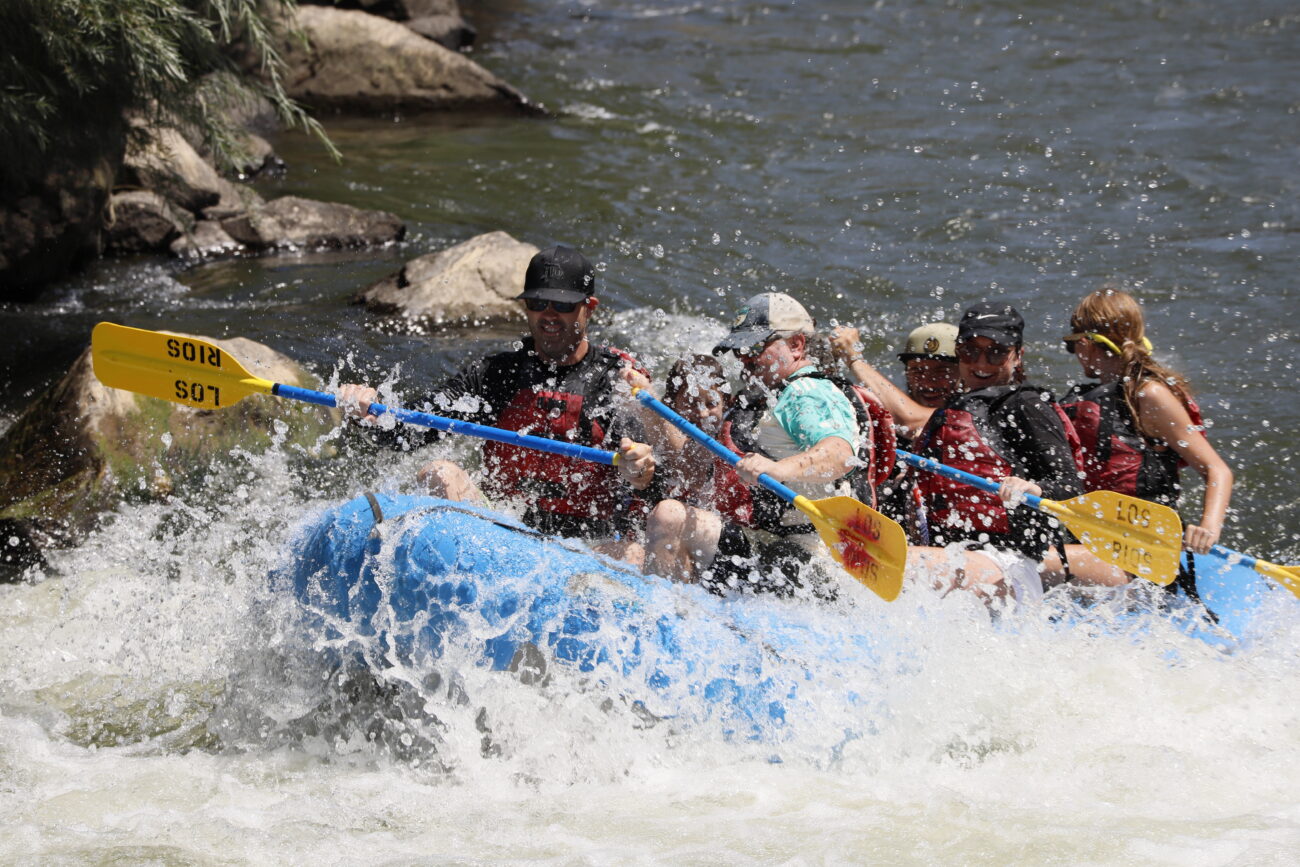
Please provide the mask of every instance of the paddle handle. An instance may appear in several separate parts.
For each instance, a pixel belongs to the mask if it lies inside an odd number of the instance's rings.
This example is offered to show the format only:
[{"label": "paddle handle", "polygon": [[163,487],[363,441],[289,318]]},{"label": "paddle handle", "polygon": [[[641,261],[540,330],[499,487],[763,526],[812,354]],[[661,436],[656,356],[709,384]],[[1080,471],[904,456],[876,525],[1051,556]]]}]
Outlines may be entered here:
[{"label": "paddle handle", "polygon": [[[400,421],[449,433],[460,434],[605,465],[616,465],[617,453],[594,448],[443,417],[422,412],[398,408],[391,408],[379,403],[370,403],[369,411],[377,415],[388,413]],[[275,396],[332,408],[337,406],[335,395],[275,382],[270,391]]]},{"label": "paddle handle", "polygon": [[[1000,487],[999,483],[943,464],[933,459],[922,457],[898,448],[895,453],[910,466],[940,475],[955,481],[962,482],[990,493],[996,494]],[[1036,510],[1043,511],[1041,497],[1025,493],[1022,498],[1025,504]]]},{"label": "paddle handle", "polygon": [[[643,389],[636,389],[633,394],[640,402],[670,422],[696,442],[733,467],[739,462],[741,457],[660,401],[651,393]],[[788,503],[794,503],[799,496],[795,491],[766,474],[761,474],[758,478],[758,482]]]}]

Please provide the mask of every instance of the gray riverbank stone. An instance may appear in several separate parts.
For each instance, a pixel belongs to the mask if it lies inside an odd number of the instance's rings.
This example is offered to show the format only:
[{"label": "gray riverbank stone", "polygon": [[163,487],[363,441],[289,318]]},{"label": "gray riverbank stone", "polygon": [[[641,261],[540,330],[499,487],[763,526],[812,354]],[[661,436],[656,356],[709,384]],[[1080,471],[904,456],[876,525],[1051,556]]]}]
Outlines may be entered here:
[{"label": "gray riverbank stone", "polygon": [[400,317],[419,327],[471,324],[523,318],[517,298],[522,290],[524,275],[529,261],[539,250],[534,245],[518,241],[506,232],[498,231],[478,236],[448,249],[411,260],[399,271],[365,289],[354,300],[376,313]]},{"label": "gray riverbank stone", "polygon": [[[283,448],[301,446],[314,459],[333,453],[327,435],[339,424],[336,411],[290,404],[269,396],[253,395],[226,410],[204,411],[104,386],[94,375],[89,347],[58,382],[32,404],[0,438],[0,540],[20,540],[6,547],[29,562],[4,564],[4,551],[0,549],[0,565],[14,567],[39,562],[40,551],[76,544],[123,502],[152,502],[219,483],[223,474],[214,468],[238,449],[254,454],[266,451],[275,440]],[[220,340],[204,337],[241,361],[253,374],[269,380],[311,387],[313,378],[290,359],[261,344],[242,338]]]},{"label": "gray riverbank stone", "polygon": [[529,113],[536,111],[520,92],[472,60],[423,37],[399,23],[362,12],[317,6],[299,7],[295,20],[307,42],[286,35],[281,47],[288,69],[285,78],[286,89],[293,98],[315,108],[354,112],[433,111],[484,109]]},{"label": "gray riverbank stone", "polygon": [[362,209],[343,204],[322,202],[291,196],[285,196],[249,210],[244,214],[222,221],[222,228],[237,242],[253,249],[280,248],[330,248],[378,245],[399,241],[405,235],[405,226],[399,218],[387,212]]}]

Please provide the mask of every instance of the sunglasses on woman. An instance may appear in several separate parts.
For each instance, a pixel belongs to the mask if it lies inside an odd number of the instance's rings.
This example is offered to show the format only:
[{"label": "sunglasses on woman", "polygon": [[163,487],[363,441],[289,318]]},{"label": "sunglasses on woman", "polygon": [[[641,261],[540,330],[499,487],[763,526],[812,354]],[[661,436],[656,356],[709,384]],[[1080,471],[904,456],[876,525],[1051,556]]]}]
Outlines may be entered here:
[{"label": "sunglasses on woman", "polygon": [[523,300],[527,309],[533,312],[542,312],[551,306],[557,313],[564,314],[571,313],[579,307],[583,302],[562,302],[536,298],[528,298]]},{"label": "sunglasses on woman", "polygon": [[964,343],[956,346],[956,353],[960,361],[970,364],[977,363],[982,355],[989,363],[993,365],[1001,365],[1013,351],[1014,347],[996,345],[988,346],[982,349],[972,344]]},{"label": "sunglasses on woman", "polygon": [[[1078,332],[1066,335],[1062,338],[1067,352],[1073,355],[1076,351],[1076,345],[1080,340],[1087,339],[1103,347],[1116,356],[1123,354],[1121,349],[1111,340],[1103,335],[1093,332]],[[1141,340],[1142,345],[1148,352],[1152,351],[1152,343],[1144,336]]]}]

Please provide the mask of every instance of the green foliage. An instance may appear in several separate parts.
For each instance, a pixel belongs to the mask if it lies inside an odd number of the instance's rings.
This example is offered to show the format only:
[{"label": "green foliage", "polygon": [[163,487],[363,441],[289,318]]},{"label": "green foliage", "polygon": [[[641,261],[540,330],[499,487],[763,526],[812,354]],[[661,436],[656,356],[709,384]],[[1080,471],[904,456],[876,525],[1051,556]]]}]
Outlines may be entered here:
[{"label": "green foliage", "polygon": [[317,123],[287,97],[282,84],[283,63],[275,47],[274,22],[292,14],[295,0],[0,0],[0,28],[5,48],[0,54],[0,190],[17,191],[38,179],[54,159],[86,160],[120,147],[128,115],[141,117],[150,125],[171,125],[199,135],[211,148],[218,163],[223,166],[239,155],[237,140],[227,118],[228,108],[261,96],[269,100],[284,123],[314,132],[333,153],[333,148]]}]

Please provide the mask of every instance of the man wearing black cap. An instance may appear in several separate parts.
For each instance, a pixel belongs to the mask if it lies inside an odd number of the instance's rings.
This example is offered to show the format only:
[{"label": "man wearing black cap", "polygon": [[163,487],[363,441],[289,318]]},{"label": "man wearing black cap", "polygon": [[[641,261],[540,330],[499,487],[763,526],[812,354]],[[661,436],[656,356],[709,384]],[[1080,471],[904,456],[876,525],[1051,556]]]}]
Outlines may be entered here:
[{"label": "man wearing black cap", "polygon": [[[490,355],[463,368],[423,402],[429,411],[449,417],[605,449],[617,442],[620,459],[616,468],[490,441],[483,445],[482,491],[462,468],[450,461],[435,461],[420,469],[419,478],[432,494],[456,500],[486,502],[485,494],[522,503],[525,522],[545,533],[602,540],[625,535],[639,519],[640,506],[627,488],[642,490],[651,483],[655,467],[650,447],[625,435],[634,432],[634,422],[615,410],[615,387],[625,366],[641,369],[634,358],[616,349],[591,345],[586,331],[596,304],[594,267],[580,252],[562,245],[536,253],[527,267],[521,301],[530,331],[521,349]],[[374,422],[367,409],[378,393],[367,386],[345,385],[339,389],[340,406],[349,406],[352,415]],[[442,435],[427,429],[401,427],[380,437],[390,445],[405,449],[436,441]]]},{"label": "man wearing black cap", "polygon": [[[879,396],[899,423],[906,427],[919,454],[1001,483],[997,497],[934,474],[922,474],[920,485],[934,545],[984,546],[967,552],[959,579],[983,594],[1000,595],[1010,590],[1018,599],[1037,599],[1043,593],[1038,565],[1049,547],[1058,543],[1059,534],[1040,513],[1015,508],[1026,493],[1062,500],[1082,493],[1069,424],[1048,391],[1019,382],[1023,355],[1023,319],[1013,307],[1002,303],[978,303],[965,311],[959,323],[956,350],[961,391],[935,410],[912,400],[859,356],[850,364],[854,376]],[[917,548],[918,560],[942,568],[942,558]]]}]

